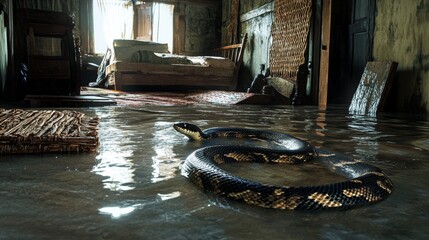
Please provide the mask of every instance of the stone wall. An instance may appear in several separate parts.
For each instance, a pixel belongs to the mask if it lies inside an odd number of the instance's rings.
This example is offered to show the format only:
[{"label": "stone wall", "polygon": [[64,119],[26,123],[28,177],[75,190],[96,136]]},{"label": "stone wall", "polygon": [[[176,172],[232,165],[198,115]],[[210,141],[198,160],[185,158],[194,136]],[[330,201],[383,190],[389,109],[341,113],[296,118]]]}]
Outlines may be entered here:
[{"label": "stone wall", "polygon": [[392,60],[399,63],[393,92],[396,96],[396,110],[416,113],[429,112],[429,7],[429,1],[425,0],[378,0],[376,3],[376,12],[373,55],[375,60],[379,61],[384,60]]}]

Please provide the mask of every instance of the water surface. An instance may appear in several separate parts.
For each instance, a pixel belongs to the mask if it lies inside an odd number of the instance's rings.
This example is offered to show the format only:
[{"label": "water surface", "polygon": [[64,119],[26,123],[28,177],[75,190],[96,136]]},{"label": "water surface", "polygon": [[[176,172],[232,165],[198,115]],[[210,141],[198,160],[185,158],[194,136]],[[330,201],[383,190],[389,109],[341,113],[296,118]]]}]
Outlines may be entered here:
[{"label": "water surface", "polygon": [[[348,114],[346,109],[339,108],[325,111],[310,107],[294,108],[290,107],[214,106],[114,107],[79,109],[87,114],[100,116],[100,147],[97,153],[0,156],[0,239],[344,239],[426,239],[429,235],[429,200],[429,163],[427,159],[429,148],[429,121],[413,116],[389,114],[376,117],[368,117]],[[383,169],[391,177],[395,188],[393,194],[386,201],[366,207],[346,211],[298,212],[264,209],[230,201],[202,192],[180,174],[180,167],[187,155],[204,144],[189,141],[172,128],[172,124],[179,121],[193,122],[203,128],[231,126],[273,130],[288,133],[307,141],[318,147],[366,161]],[[242,164],[224,167],[235,174],[270,183],[303,185],[338,181],[342,179],[328,171],[316,163],[305,166],[294,166],[278,167],[254,164]]]}]

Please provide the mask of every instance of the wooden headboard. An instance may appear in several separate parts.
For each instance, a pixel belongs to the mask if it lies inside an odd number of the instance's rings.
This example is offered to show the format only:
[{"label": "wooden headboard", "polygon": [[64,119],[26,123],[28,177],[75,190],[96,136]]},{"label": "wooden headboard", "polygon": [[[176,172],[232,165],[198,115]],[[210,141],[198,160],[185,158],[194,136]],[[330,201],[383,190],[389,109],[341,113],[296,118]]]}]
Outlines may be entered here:
[{"label": "wooden headboard", "polygon": [[243,55],[245,43],[247,38],[247,34],[244,34],[242,38],[242,42],[238,44],[235,44],[222,47],[214,49],[215,55],[231,59],[236,65],[236,66],[240,66],[243,60]]}]

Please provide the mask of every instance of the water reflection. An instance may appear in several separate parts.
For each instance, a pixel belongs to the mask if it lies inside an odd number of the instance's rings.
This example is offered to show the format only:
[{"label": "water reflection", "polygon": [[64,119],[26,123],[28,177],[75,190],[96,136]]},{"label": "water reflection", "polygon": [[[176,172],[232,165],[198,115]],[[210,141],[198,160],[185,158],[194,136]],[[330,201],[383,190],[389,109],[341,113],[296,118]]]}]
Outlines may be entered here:
[{"label": "water reflection", "polygon": [[136,206],[120,207],[116,207],[108,207],[100,208],[99,211],[102,214],[110,215],[112,219],[118,219],[129,214],[135,210],[136,210]]},{"label": "water reflection", "polygon": [[93,172],[102,176],[107,177],[103,181],[104,187],[112,191],[126,191],[134,189],[134,187],[128,184],[134,183],[134,171],[132,162],[126,159],[132,157],[132,151],[121,151],[107,150],[100,153],[97,157],[99,163],[93,168]]},{"label": "water reflection", "polygon": [[152,166],[153,168],[151,181],[154,183],[170,179],[175,177],[180,166],[182,161],[181,159],[177,157],[173,150],[174,145],[177,141],[174,134],[172,136],[172,122],[155,122],[152,143],[155,153],[152,159]]},{"label": "water reflection", "polygon": [[319,127],[315,129],[317,135],[318,135],[322,137],[326,136],[325,135],[326,127],[327,126],[326,121],[326,113],[324,112],[319,112],[317,115],[316,121],[316,125]]},{"label": "water reflection", "polygon": [[379,151],[379,145],[378,140],[380,133],[376,129],[377,123],[377,119],[373,117],[358,115],[350,115],[350,122],[348,122],[348,128],[354,132],[351,136],[352,141],[356,143],[355,147],[355,152],[361,156],[364,156],[369,159],[374,159],[376,155]]},{"label": "water reflection", "polygon": [[104,140],[100,146],[99,153],[97,157],[98,163],[93,167],[92,172],[93,172],[104,177],[103,182],[104,188],[114,191],[128,191],[134,189],[134,182],[135,184],[134,176],[135,168],[132,159],[134,151],[133,145],[128,132],[116,126],[121,124],[117,122],[115,118],[110,117],[108,121],[100,123],[99,132],[100,139]]},{"label": "water reflection", "polygon": [[164,201],[176,198],[181,196],[181,193],[178,191],[176,191],[171,193],[165,194],[157,193],[159,194],[157,194],[159,198],[163,201]]}]

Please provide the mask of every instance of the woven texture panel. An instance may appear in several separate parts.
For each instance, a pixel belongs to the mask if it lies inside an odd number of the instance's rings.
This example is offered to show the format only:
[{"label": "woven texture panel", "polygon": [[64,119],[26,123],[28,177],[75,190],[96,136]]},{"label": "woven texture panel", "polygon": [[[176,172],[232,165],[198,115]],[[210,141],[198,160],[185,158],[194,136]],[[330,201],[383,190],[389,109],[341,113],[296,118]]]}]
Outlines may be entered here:
[{"label": "woven texture panel", "polygon": [[305,52],[307,45],[307,40],[310,24],[312,5],[312,0],[274,0],[274,21],[272,29],[272,38],[273,40],[270,52],[270,68],[273,75],[279,77],[290,80],[296,81],[298,67],[305,62]]},{"label": "woven texture panel", "polygon": [[98,127],[99,119],[96,117],[93,118],[86,116],[82,113],[74,111],[39,110],[5,109],[0,109],[0,155],[7,154],[30,153],[48,153],[71,152],[95,152],[99,144],[98,133]]}]

